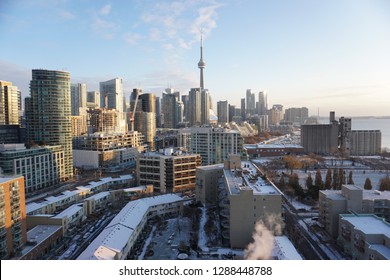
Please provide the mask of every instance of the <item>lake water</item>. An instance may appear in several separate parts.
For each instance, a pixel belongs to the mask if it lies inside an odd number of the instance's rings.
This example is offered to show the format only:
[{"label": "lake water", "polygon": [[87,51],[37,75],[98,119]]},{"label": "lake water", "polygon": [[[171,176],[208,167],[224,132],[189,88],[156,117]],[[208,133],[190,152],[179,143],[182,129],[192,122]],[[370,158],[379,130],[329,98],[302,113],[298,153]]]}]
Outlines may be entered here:
[{"label": "lake water", "polygon": [[[382,148],[386,147],[390,149],[390,117],[388,118],[381,118],[369,117],[365,118],[361,117],[355,117],[357,118],[352,117],[352,129],[355,130],[380,130],[382,134]],[[320,118],[319,119],[320,123],[329,123],[329,118],[322,117]],[[338,117],[336,117],[336,120],[338,120]]]}]

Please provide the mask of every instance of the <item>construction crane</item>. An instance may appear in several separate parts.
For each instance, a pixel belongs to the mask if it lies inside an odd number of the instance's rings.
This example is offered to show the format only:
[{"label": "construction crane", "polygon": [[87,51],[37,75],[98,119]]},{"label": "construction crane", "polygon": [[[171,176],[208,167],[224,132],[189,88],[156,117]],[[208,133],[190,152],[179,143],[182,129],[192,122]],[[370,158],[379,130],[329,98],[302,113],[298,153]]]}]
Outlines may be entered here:
[{"label": "construction crane", "polygon": [[133,110],[129,112],[130,129],[130,131],[134,131],[134,119],[135,113],[137,106],[138,99],[139,95],[139,91],[138,89],[134,89],[133,92],[134,92],[136,96],[135,98],[135,102],[133,108]]}]

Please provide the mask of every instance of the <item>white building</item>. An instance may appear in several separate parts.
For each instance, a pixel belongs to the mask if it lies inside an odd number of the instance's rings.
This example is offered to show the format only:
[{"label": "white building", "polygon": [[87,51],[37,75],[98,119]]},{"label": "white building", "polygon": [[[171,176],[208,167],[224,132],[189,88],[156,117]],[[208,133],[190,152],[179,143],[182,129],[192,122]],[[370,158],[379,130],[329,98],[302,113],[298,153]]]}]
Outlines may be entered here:
[{"label": "white building", "polygon": [[127,186],[135,179],[130,175],[123,175],[118,178],[114,178],[110,177],[103,178],[98,181],[91,181],[88,185],[76,187],[74,190],[62,192],[60,195],[54,196],[50,196],[45,198],[40,202],[33,202],[26,204],[26,215],[52,214],[55,212],[65,208],[69,206],[73,203],[77,203],[83,200],[87,196],[91,195],[108,190],[110,187],[119,186]]},{"label": "white building", "polygon": [[137,200],[129,202],[79,256],[76,260],[122,260],[126,259],[141,232],[149,219],[157,215],[174,214],[178,214],[182,211],[183,199],[175,194],[166,194],[168,195],[156,196]]},{"label": "white building", "polygon": [[103,108],[115,109],[119,112],[124,112],[123,103],[123,83],[122,78],[117,78],[103,82],[100,82],[100,106]]},{"label": "white building", "polygon": [[358,214],[342,214],[340,218],[338,242],[344,250],[352,259],[365,260],[390,260],[390,224],[382,219],[374,215]]},{"label": "white building", "polygon": [[241,154],[243,147],[243,139],[238,131],[224,128],[202,127],[192,127],[179,130],[178,137],[178,145],[183,147],[192,153],[200,154],[202,159],[202,165],[211,165],[221,163],[231,154]]},{"label": "white building", "polygon": [[0,144],[0,167],[4,175],[23,175],[25,179],[25,189],[26,193],[33,193],[34,191],[46,188],[65,180],[64,150],[62,146],[49,146],[33,147],[29,149],[25,148],[24,144]]}]

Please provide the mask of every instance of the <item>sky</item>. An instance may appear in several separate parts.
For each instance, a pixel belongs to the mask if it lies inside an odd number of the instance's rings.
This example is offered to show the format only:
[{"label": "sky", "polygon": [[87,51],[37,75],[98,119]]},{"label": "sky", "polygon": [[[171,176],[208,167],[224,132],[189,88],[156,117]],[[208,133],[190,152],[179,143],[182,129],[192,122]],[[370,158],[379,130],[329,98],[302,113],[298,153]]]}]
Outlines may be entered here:
[{"label": "sky", "polygon": [[173,1],[131,0],[127,1],[113,0],[0,0],[0,80],[10,81],[21,89],[23,97],[28,96],[32,69],[66,70],[71,73],[72,83],[87,83],[87,90],[99,90],[99,82],[119,77],[123,78],[125,96],[129,96],[133,88],[142,88],[144,92],[151,92],[159,96],[169,85],[187,95],[190,88],[199,87],[199,70],[197,66],[200,55],[200,35],[202,31],[204,40],[205,86],[210,91],[214,104],[221,100],[228,100],[230,104],[240,106],[240,99],[245,97],[246,90],[251,89],[256,93],[265,90],[268,94],[268,106],[281,103],[285,108],[296,107],[308,107],[310,115],[328,116],[329,111],[336,111],[336,115],[351,116],[390,116],[390,1],[384,0],[225,0],[193,0]]}]

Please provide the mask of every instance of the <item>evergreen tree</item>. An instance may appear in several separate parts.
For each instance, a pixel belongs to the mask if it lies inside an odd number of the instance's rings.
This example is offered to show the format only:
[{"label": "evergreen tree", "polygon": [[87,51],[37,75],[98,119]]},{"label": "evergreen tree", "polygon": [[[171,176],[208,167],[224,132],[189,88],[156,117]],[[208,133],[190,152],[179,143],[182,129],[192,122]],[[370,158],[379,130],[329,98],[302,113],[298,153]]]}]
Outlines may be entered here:
[{"label": "evergreen tree", "polygon": [[[319,185],[315,184],[313,184],[313,180],[311,176],[311,174],[309,174],[309,175],[306,182],[307,190],[308,195],[312,198],[316,200],[317,198],[318,200],[319,193],[319,189],[320,189]],[[319,184],[322,185],[322,182],[321,179]],[[318,177],[316,173],[316,182]]]},{"label": "evergreen tree", "polygon": [[386,176],[380,179],[379,184],[379,190],[382,191],[390,191],[390,178],[388,174]]},{"label": "evergreen tree", "polygon": [[309,173],[307,178],[306,181],[306,186],[307,190],[310,190],[313,186],[313,180],[311,176],[311,173]]},{"label": "evergreen tree", "polygon": [[364,189],[367,190],[371,190],[372,188],[372,184],[370,178],[367,177],[364,184]]},{"label": "evergreen tree", "polygon": [[326,174],[325,185],[325,189],[331,189],[332,185],[332,174],[331,169],[328,169]]},{"label": "evergreen tree", "polygon": [[345,185],[345,177],[344,170],[343,168],[339,168],[338,170],[339,174],[339,184],[338,189],[341,189],[341,187],[344,183]]},{"label": "evergreen tree", "polygon": [[324,188],[322,178],[321,171],[318,169],[317,169],[315,177],[315,181],[314,185],[320,190],[322,190]]},{"label": "evergreen tree", "polygon": [[333,191],[334,190],[338,190],[339,188],[339,173],[335,167],[333,170],[332,186]]},{"label": "evergreen tree", "polygon": [[293,187],[294,193],[295,195],[301,198],[303,198],[305,195],[304,191],[300,185],[299,182],[299,178],[297,174],[298,173],[293,173],[293,174],[289,176],[289,184],[292,189]]},{"label": "evergreen tree", "polygon": [[354,184],[352,170],[349,172],[348,180],[348,184]]}]

